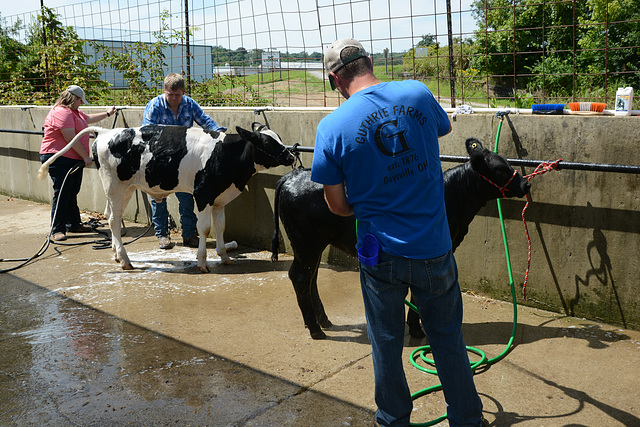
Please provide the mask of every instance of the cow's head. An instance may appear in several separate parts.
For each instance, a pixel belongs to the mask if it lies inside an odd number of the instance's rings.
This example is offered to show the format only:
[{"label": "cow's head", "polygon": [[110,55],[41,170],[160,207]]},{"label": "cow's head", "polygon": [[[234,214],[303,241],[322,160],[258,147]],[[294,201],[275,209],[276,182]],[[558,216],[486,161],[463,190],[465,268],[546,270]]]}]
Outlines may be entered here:
[{"label": "cow's head", "polygon": [[503,157],[489,150],[485,149],[480,141],[474,138],[468,138],[465,143],[467,151],[469,155],[472,169],[493,186],[501,193],[501,197],[523,197],[530,191],[530,182],[516,171],[511,166]]},{"label": "cow's head", "polygon": [[237,133],[244,139],[250,142],[254,148],[254,163],[262,166],[266,168],[276,167],[281,165],[288,166],[292,165],[295,159],[293,155],[283,144],[279,136],[273,131],[266,126],[254,121],[252,125],[252,132],[236,126]]}]

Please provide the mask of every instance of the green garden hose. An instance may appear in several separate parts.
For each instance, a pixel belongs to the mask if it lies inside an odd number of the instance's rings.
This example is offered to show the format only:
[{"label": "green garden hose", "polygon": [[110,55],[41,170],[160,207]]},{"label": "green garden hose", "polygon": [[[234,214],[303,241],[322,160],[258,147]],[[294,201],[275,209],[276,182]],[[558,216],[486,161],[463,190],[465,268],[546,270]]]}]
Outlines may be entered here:
[{"label": "green garden hose", "polygon": [[[508,343],[502,353],[492,359],[487,359],[486,354],[481,350],[467,345],[467,351],[474,353],[480,356],[480,360],[471,363],[471,368],[474,373],[477,368],[486,365],[491,365],[504,358],[512,349],[517,327],[517,305],[514,282],[512,273],[510,256],[500,199],[496,199],[503,238],[509,280],[511,289],[513,309],[513,323],[512,332]],[[418,370],[432,374],[437,374],[436,369],[429,369],[417,363],[416,358],[429,365],[435,366],[435,362],[431,359],[427,358],[426,355],[430,350],[430,346],[426,345],[416,348],[411,354],[411,362]],[[442,389],[442,385],[438,384],[418,391],[411,395],[413,400],[428,394]],[[497,130],[494,152],[498,152],[499,141],[500,133],[504,117],[507,113],[498,112],[496,116],[500,119]],[[411,423],[412,426],[431,426],[440,422],[448,418],[446,413],[433,420],[423,423]],[[406,299],[404,303],[417,313],[417,308]]]}]

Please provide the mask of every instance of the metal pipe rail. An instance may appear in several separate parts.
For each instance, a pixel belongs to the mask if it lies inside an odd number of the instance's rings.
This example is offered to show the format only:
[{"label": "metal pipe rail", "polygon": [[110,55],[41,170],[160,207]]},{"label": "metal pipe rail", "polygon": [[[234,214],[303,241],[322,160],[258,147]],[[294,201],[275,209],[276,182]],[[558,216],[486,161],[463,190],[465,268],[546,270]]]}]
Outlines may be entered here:
[{"label": "metal pipe rail", "polygon": [[[622,173],[636,174],[640,174],[640,166],[636,165],[624,165],[597,163],[573,162],[561,161],[558,164],[558,170],[566,169],[569,170],[594,171]],[[517,159],[508,159],[506,160],[513,166],[525,166],[536,167],[545,161],[539,160]],[[469,156],[440,155],[441,161],[463,163],[469,160]],[[297,144],[292,146],[285,146],[293,152],[310,153],[314,153],[314,147],[302,146]],[[12,129],[0,129],[0,133],[13,133],[39,135],[44,135],[44,132],[40,131],[14,130]]]},{"label": "metal pipe rail", "polygon": [[[612,172],[619,173],[640,174],[640,165],[624,165],[597,163],[571,162],[561,160],[558,164],[558,170],[564,169],[571,170],[591,171]],[[508,159],[506,160],[513,166],[529,166],[534,168],[547,161],[540,160],[518,159]],[[463,163],[469,160],[469,156],[440,155],[441,161]],[[309,153],[313,153],[315,147],[309,147],[298,145],[286,146],[292,151],[304,152]]]},{"label": "metal pipe rail", "polygon": [[0,129],[0,133],[9,133],[28,134],[44,136],[44,132],[42,131],[31,131],[23,130],[5,129]]},{"label": "metal pipe rail", "polygon": [[[558,170],[566,169],[570,170],[593,171],[640,174],[640,166],[636,165],[624,165],[597,163],[571,162],[560,160],[558,163]],[[551,163],[551,162],[541,160],[513,159],[507,158],[507,161],[513,166],[525,166],[536,167],[544,162]],[[470,159],[469,157],[463,156],[440,155],[441,161],[458,162],[463,163]]]},{"label": "metal pipe rail", "polygon": [[[34,131],[22,130],[4,129],[0,129],[0,133],[12,133],[23,134],[36,135],[43,136],[45,132],[41,131]],[[94,138],[95,137],[93,134],[89,134],[90,138]]]}]

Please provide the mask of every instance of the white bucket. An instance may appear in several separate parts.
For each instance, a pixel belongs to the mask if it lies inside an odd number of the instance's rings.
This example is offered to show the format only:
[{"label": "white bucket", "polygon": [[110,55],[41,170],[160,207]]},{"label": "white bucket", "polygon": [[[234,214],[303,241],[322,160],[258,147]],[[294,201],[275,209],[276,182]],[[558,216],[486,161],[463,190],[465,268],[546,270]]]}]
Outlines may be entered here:
[{"label": "white bucket", "polygon": [[633,91],[633,87],[628,87],[624,88],[618,88],[616,93],[615,110],[614,110],[616,115],[631,115],[632,109]]}]

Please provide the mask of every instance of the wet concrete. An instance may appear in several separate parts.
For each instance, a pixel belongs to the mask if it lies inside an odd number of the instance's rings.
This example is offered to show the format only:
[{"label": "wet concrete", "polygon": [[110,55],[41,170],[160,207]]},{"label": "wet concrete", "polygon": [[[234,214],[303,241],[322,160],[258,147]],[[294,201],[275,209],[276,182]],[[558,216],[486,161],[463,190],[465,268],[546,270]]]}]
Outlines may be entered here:
[{"label": "wet concrete", "polygon": [[[125,272],[113,261],[110,250],[95,250],[89,245],[72,246],[50,245],[42,256],[27,266],[0,276],[0,425],[266,425],[373,426],[373,374],[357,272],[323,267],[320,272],[320,290],[328,315],[336,326],[327,332],[328,340],[312,341],[303,325],[287,273],[291,257],[272,264],[269,253],[240,246],[231,266],[220,265],[211,239],[208,244],[210,274],[197,273],[194,250],[179,245],[168,251],[158,250],[155,237],[147,236],[126,246],[136,270]],[[479,371],[475,378],[485,407],[485,417],[494,426],[627,426],[640,425],[640,333],[519,306],[515,348],[501,362]],[[4,197],[0,200],[0,258],[25,258],[37,252],[46,237],[50,206]],[[513,305],[465,293],[465,337],[468,345],[482,349],[490,358],[500,354],[510,338]],[[445,411],[442,393],[435,393],[415,401],[413,422],[429,421]],[[407,338],[405,352],[406,370],[412,392],[437,383],[437,377],[421,373],[410,366],[409,353],[425,341]],[[147,227],[129,223],[127,241],[144,232]],[[94,241],[96,235],[70,235],[68,243]],[[0,269],[17,264],[2,262]]]},{"label": "wet concrete", "polygon": [[[11,279],[5,283],[0,308],[3,314],[2,360],[0,367],[2,408],[0,420],[3,425],[250,425],[262,416],[297,395],[302,388],[298,385],[141,327],[56,294],[19,279]],[[339,408],[340,419],[335,419],[335,426],[353,419],[361,420],[369,418],[368,410],[313,392],[318,405]],[[304,421],[296,407],[285,418]]]}]

